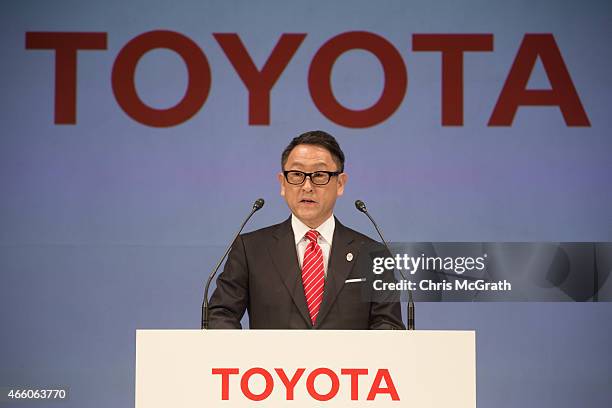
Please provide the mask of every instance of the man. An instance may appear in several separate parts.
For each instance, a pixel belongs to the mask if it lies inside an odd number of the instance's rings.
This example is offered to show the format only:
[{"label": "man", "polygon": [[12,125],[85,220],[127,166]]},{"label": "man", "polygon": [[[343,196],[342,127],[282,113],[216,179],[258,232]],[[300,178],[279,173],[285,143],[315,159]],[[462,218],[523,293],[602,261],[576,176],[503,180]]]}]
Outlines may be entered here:
[{"label": "man", "polygon": [[391,297],[372,292],[372,269],[357,265],[367,265],[372,250],[380,248],[373,240],[342,225],[332,214],[336,199],[343,194],[347,178],[344,169],[345,156],[334,137],[322,131],[311,131],[294,138],[281,155],[282,172],[278,174],[281,192],[293,214],[285,222],[239,236],[234,243],[223,271],[217,281],[217,288],[211,297],[209,313],[211,328],[241,328],[240,321],[246,309],[249,315],[250,329],[402,329],[400,305],[396,296]]}]

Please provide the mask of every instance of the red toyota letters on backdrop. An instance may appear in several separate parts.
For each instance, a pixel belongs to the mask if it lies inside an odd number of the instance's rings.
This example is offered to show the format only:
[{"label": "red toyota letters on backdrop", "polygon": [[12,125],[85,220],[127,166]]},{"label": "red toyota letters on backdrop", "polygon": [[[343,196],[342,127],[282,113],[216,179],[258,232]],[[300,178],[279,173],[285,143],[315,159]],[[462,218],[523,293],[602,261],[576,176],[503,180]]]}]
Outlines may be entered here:
[{"label": "red toyota letters on backdrop", "polygon": [[[206,55],[195,42],[183,34],[171,31],[156,30],[141,34],[131,40],[119,51],[114,62],[111,78],[112,88],[117,102],[127,115],[139,123],[154,127],[166,127],[178,125],[188,120],[200,110],[206,101],[213,80]],[[314,104],[324,116],[334,123],[351,128],[363,128],[377,125],[391,116],[403,101],[408,85],[407,69],[400,54],[394,46],[382,36],[369,32],[354,31],[342,33],[326,41],[313,56],[308,72],[308,87]],[[591,126],[553,34],[525,34],[489,120],[488,126],[511,126],[518,108],[522,106],[558,106],[567,126]],[[270,125],[270,92],[307,35],[302,33],[283,33],[261,69],[257,68],[239,36],[234,33],[213,33],[214,37],[248,91],[248,125]],[[77,53],[81,50],[107,50],[107,32],[26,32],[26,49],[55,51],[55,124],[76,124],[77,72]],[[463,126],[463,60],[465,52],[493,52],[493,34],[412,34],[412,50],[416,52],[440,52],[442,57],[441,70],[442,103],[441,126]],[[168,49],[178,54],[186,65],[188,73],[188,84],[183,98],[175,105],[166,109],[155,109],[145,104],[137,94],[134,77],[137,64],[144,54],[155,49]],[[341,55],[349,50],[366,50],[378,59],[384,71],[384,86],[380,98],[369,108],[358,110],[346,108],[334,96],[331,79],[334,64]],[[532,72],[539,57],[550,83],[550,89],[526,89]]]}]

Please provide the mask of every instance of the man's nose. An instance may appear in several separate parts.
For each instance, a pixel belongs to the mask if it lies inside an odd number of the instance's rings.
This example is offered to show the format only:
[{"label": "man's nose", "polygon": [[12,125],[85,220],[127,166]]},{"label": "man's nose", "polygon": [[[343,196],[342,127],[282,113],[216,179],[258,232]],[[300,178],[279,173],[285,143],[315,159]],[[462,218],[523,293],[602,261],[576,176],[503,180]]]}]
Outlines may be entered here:
[{"label": "man's nose", "polygon": [[302,189],[305,191],[312,191],[313,187],[312,181],[311,181],[310,177],[306,177],[302,185]]}]

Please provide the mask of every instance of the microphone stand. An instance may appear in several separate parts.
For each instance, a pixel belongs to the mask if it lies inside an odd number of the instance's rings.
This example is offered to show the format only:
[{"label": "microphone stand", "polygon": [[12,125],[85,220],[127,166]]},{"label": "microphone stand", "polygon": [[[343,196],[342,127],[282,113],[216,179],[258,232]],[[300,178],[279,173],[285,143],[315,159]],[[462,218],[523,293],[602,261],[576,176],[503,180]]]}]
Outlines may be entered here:
[{"label": "microphone stand", "polygon": [[[415,330],[415,310],[412,291],[409,287],[408,290],[407,319],[407,330]],[[357,210],[365,214],[369,219],[374,226],[383,243],[390,254],[392,254],[387,242],[383,236],[378,226],[367,210],[367,208],[364,202],[360,200],[356,200],[355,203]],[[403,279],[406,280],[406,278],[401,269],[398,269]]]},{"label": "microphone stand", "polygon": [[251,211],[241,225],[238,231],[230,243],[221,259],[220,259],[211,273],[210,273],[205,286],[202,306],[201,319],[201,329],[209,329],[209,301],[208,296],[209,288],[213,278],[230,251],[234,242],[255,212],[262,208],[265,202],[262,198],[258,198],[254,203]]}]

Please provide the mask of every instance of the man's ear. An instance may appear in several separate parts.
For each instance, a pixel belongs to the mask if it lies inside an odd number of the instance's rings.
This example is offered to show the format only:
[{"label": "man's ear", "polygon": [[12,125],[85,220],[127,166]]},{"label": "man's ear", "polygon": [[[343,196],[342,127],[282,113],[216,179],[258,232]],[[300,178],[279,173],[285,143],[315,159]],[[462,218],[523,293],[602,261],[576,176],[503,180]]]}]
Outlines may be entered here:
[{"label": "man's ear", "polygon": [[343,194],[345,185],[348,180],[348,176],[346,173],[342,173],[338,175],[337,190],[337,196],[341,196]]},{"label": "man's ear", "polygon": [[278,173],[277,178],[280,184],[280,195],[284,197],[285,195],[284,175],[283,173]]}]

